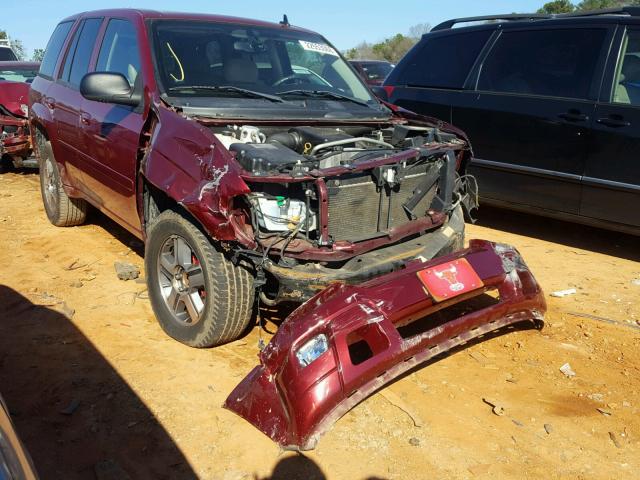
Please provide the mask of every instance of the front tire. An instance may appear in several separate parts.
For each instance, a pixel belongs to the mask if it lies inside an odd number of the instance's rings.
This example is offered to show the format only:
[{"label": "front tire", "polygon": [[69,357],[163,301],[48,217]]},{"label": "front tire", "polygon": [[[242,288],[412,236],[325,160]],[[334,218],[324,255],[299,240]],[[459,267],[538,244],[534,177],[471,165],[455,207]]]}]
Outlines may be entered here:
[{"label": "front tire", "polygon": [[84,199],[70,198],[64,190],[61,179],[57,162],[54,157],[51,145],[49,141],[44,141],[40,149],[41,153],[39,161],[40,188],[46,213],[49,220],[53,225],[60,227],[76,226],[85,223],[88,205]]},{"label": "front tire", "polygon": [[165,211],[152,222],[148,229],[145,253],[145,268],[151,305],[161,327],[168,335],[184,344],[197,348],[212,347],[237,339],[247,327],[251,319],[254,296],[253,277],[245,267],[235,265],[216,249],[209,240],[193,223],[174,211]]}]

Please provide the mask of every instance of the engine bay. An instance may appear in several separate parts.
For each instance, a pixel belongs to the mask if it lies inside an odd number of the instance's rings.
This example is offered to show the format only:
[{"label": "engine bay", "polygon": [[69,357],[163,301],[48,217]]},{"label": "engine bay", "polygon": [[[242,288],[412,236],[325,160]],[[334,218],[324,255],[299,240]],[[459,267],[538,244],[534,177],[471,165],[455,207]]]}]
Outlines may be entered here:
[{"label": "engine bay", "polygon": [[279,174],[287,174],[293,177],[303,176],[314,170],[342,166],[348,167],[381,154],[389,154],[409,148],[417,148],[436,143],[465,143],[456,136],[433,127],[397,125],[378,129],[367,127],[321,127],[299,126],[290,128],[274,127],[262,127],[233,125],[213,132],[223,145],[236,155],[236,159],[245,170],[253,175],[260,176]]},{"label": "engine bay", "polygon": [[245,179],[251,191],[243,200],[257,242],[267,253],[272,246],[283,258],[286,253],[295,253],[296,246],[326,247],[340,241],[359,242],[383,237],[393,230],[432,214],[446,214],[462,201],[464,187],[457,169],[459,165],[458,153],[466,148],[466,142],[454,133],[445,132],[433,126],[420,126],[405,124],[387,124],[377,128],[366,126],[271,126],[233,125],[210,127],[216,137],[233,155],[245,173]]}]

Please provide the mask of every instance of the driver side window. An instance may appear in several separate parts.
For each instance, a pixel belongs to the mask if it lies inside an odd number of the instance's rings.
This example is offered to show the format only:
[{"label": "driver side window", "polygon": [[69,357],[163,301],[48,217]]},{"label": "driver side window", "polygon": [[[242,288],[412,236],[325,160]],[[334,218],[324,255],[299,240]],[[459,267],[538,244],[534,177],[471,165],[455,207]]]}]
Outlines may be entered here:
[{"label": "driver side window", "polygon": [[132,87],[133,87],[140,72],[140,60],[139,51],[135,28],[129,21],[121,19],[110,19],[100,51],[95,71],[120,73],[126,77]]}]

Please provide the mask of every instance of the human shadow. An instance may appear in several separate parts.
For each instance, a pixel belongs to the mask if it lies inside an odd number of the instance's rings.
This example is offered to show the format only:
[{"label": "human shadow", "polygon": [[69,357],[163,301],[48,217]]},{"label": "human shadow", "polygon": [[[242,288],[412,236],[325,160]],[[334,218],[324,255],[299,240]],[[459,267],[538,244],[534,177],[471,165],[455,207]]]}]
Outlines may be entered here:
[{"label": "human shadow", "polygon": [[[279,460],[274,467],[270,476],[266,477],[259,477],[254,475],[254,480],[326,480],[327,478],[320,466],[316,464],[314,460],[300,453],[295,455],[285,457]],[[385,480],[383,477],[368,477],[363,480]]]},{"label": "human shadow", "polygon": [[127,383],[101,354],[98,350],[66,316],[50,308],[37,305],[11,288],[0,284],[0,389],[23,441],[30,453],[41,478],[73,480],[78,479],[192,479],[197,478],[188,461],[168,433]]},{"label": "human shadow", "polygon": [[509,210],[486,206],[482,206],[477,215],[478,219],[477,225],[520,235],[539,239],[571,247],[618,257],[625,258],[629,260],[640,261],[640,250],[638,246],[638,236],[622,233],[545,217]]}]

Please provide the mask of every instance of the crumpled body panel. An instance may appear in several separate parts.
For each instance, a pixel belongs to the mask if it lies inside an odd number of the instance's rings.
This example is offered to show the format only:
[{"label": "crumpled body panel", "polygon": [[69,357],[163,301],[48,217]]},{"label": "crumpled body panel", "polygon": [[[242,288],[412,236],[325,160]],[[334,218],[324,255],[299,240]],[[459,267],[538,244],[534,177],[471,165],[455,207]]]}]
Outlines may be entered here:
[{"label": "crumpled body panel", "polygon": [[[527,320],[541,321],[546,308],[543,292],[516,250],[509,246],[473,239],[469,248],[425,263],[418,260],[408,263],[405,268],[359,285],[334,284],[321,292],[292,313],[260,355],[261,363],[233,390],[224,406],[240,415],[285,449],[312,450],[321,435],[355,405],[405,372],[439,354],[480,335],[507,325]],[[296,354],[310,341],[320,335],[326,336],[328,348],[310,363],[303,365]],[[434,288],[423,282],[426,270],[437,275],[454,293],[447,299],[433,294]],[[458,265],[458,271],[451,270],[451,265]]]},{"label": "crumpled body panel", "polygon": [[[29,85],[25,83],[6,81],[0,81],[0,156],[7,154],[17,157],[27,157],[31,152],[31,143],[29,133],[27,120],[25,114],[22,110],[22,105],[28,104],[28,97]],[[11,133],[3,133],[3,126],[12,127],[17,127],[11,129]]]}]

